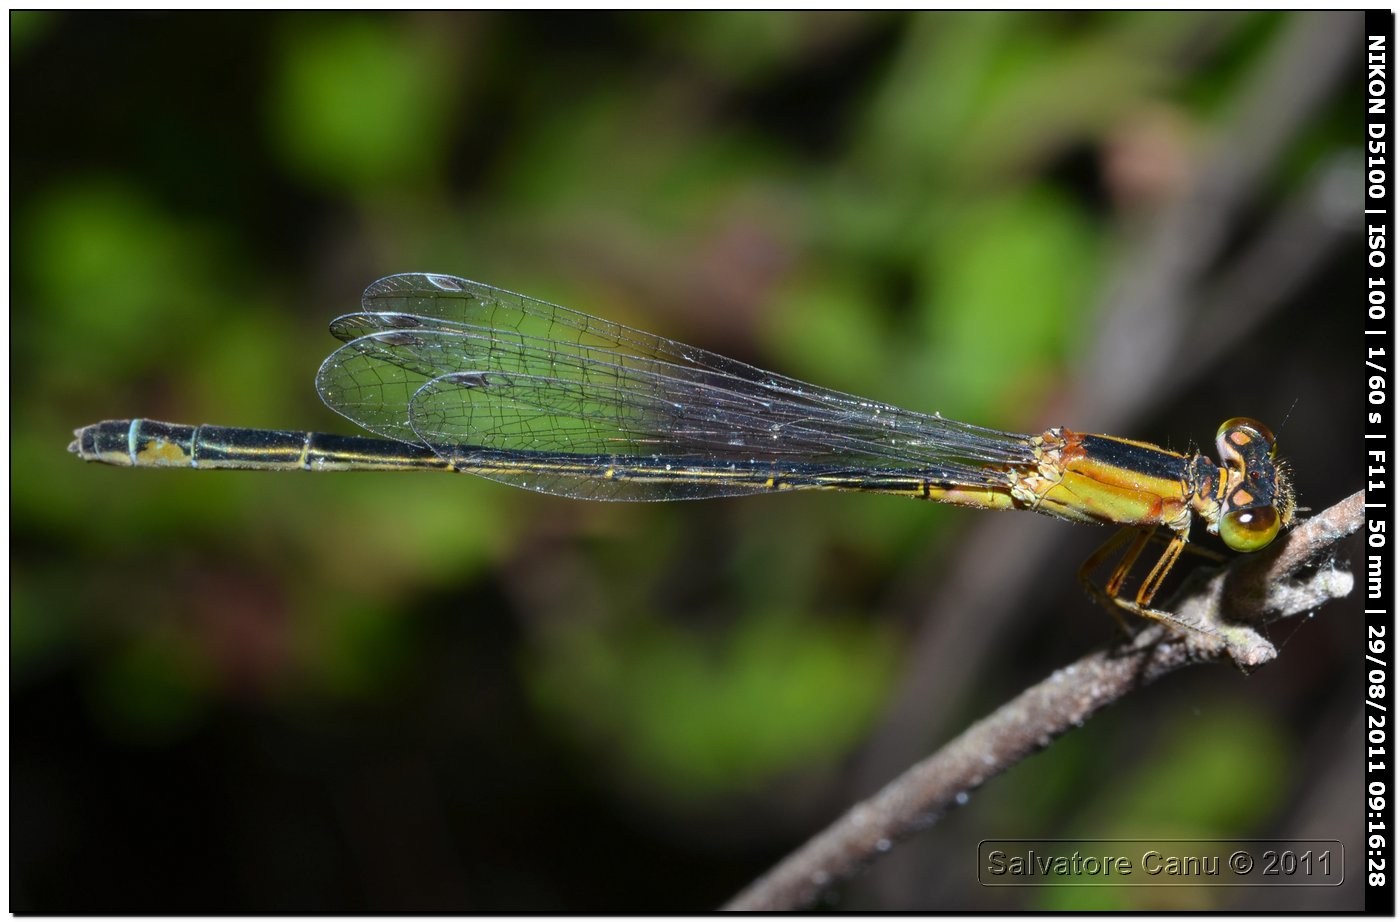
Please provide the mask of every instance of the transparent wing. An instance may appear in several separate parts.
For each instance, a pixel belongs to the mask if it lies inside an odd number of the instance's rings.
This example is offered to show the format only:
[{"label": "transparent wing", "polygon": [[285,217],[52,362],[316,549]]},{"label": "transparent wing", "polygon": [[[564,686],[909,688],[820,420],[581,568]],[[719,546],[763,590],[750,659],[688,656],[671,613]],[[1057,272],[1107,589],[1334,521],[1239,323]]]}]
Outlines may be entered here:
[{"label": "transparent wing", "polygon": [[[824,475],[829,481],[843,473],[832,467],[732,455],[712,448],[714,433],[692,428],[668,411],[620,387],[580,388],[564,380],[498,373],[462,372],[430,380],[415,393],[410,406],[410,420],[418,438],[457,468],[515,486],[558,495],[595,500],[670,500],[742,495],[765,491],[780,478],[788,485],[816,486]],[[868,471],[844,472],[849,482],[868,475]]]},{"label": "transparent wing", "polygon": [[[365,293],[365,310],[336,319],[331,330],[347,343],[328,358],[318,375],[317,386],[326,404],[374,433],[428,447],[454,462],[492,452],[533,452],[540,456],[578,456],[613,470],[650,471],[654,461],[718,472],[750,471],[756,479],[767,472],[796,470],[918,476],[977,486],[1005,480],[994,468],[1029,461],[1033,455],[1026,437],[919,414],[798,382],[709,352],[543,302],[452,277],[417,274],[382,278]],[[640,473],[620,490],[633,498],[674,498],[659,481],[645,487]],[[725,495],[755,488],[714,483],[698,495]],[[568,488],[547,490],[577,496],[600,485],[580,486],[575,475]]]}]

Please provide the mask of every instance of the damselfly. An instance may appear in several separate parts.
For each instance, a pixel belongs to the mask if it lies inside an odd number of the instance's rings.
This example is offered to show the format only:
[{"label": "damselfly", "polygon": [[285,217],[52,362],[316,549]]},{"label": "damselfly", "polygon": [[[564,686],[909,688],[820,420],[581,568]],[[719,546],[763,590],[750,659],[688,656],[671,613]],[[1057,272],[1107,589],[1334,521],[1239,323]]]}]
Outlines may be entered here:
[{"label": "damselfly", "polygon": [[[1174,622],[1174,617],[1148,607],[1186,545],[1194,516],[1235,551],[1254,552],[1268,545],[1295,514],[1294,497],[1271,431],[1249,418],[1229,418],[1216,433],[1219,464],[1197,452],[1177,453],[1143,442],[1052,427],[1037,435],[1016,434],[909,411],[804,383],[697,348],[568,309],[448,275],[403,274],[380,279],[366,290],[360,311],[338,317],[329,328],[344,344],[323,362],[315,383],[325,404],[378,437],[172,424],[142,419],[105,421],[76,430],[70,449],[85,460],[123,466],[291,470],[437,470],[469,473],[540,492],[591,500],[673,500],[806,490],[834,490],[885,493],[984,509],[1028,509],[1072,521],[1125,526],[1080,570],[1083,581],[1107,605]],[[1159,528],[1168,534],[1167,546],[1130,601],[1119,594],[1134,563]],[[1088,572],[1121,548],[1124,554],[1102,588],[1088,581]]]}]

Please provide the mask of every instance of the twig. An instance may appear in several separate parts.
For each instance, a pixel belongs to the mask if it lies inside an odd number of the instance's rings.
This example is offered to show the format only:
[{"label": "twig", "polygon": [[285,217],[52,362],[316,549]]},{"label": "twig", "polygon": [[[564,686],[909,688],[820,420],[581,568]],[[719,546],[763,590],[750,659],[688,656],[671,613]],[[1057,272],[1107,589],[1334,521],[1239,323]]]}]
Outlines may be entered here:
[{"label": "twig", "polygon": [[1202,629],[1185,636],[1160,625],[1149,626],[1123,645],[1099,650],[1058,671],[973,726],[936,753],[910,768],[871,798],[858,804],[724,906],[729,910],[786,910],[810,905],[831,885],[847,879],[900,840],[934,823],[943,812],[966,801],[970,791],[1024,759],[1126,694],[1188,664],[1228,660],[1250,670],[1278,656],[1274,646],[1257,631],[1262,625],[1313,610],[1352,591],[1353,577],[1337,563],[1338,544],[1362,526],[1363,497],[1360,492],[1300,524],[1270,550],[1238,561],[1210,577],[1188,583],[1169,607],[1183,620]]}]

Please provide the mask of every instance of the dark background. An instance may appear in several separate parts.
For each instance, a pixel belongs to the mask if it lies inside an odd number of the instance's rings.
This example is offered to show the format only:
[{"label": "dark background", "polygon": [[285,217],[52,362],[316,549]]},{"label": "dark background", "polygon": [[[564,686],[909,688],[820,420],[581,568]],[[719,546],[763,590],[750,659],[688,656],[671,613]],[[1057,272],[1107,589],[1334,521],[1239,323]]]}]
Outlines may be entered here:
[{"label": "dark background", "polygon": [[[1304,505],[1322,509],[1361,487],[1359,340],[1361,19],[1353,14],[177,14],[11,14],[11,910],[56,912],[697,910],[715,906],[858,800],[1018,691],[1112,637],[1111,621],[1077,590],[1074,568],[1108,532],[1024,514],[992,515],[883,497],[814,495],[642,506],[574,503],[462,477],[128,471],[81,464],[63,451],[73,427],[113,416],[349,432],[316,398],[311,375],[335,343],[323,330],[377,276],[421,270],[458,274],[654,330],[794,375],[920,410],[1026,432],[1060,424],[1187,449],[1235,414],[1260,417],[1277,431]],[[966,805],[831,896],[837,908],[1353,908],[1361,905],[1360,599],[1275,630],[1282,658],[1249,678],[1221,666],[1186,671],[1140,692],[978,791]],[[1347,883],[1338,889],[981,889],[973,873],[978,840],[1008,837],[1326,837],[1347,844]]]}]

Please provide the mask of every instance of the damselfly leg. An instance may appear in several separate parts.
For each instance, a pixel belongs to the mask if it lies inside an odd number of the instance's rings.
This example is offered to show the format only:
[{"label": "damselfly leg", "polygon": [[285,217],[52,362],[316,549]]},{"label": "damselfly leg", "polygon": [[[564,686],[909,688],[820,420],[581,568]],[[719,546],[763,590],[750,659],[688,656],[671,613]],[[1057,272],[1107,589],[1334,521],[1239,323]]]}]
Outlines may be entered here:
[{"label": "damselfly leg", "polygon": [[[1162,622],[1179,631],[1184,630],[1207,633],[1199,627],[1186,623],[1170,613],[1151,607],[1151,602],[1160,590],[1168,574],[1184,552],[1188,551],[1219,561],[1220,556],[1190,544],[1185,534],[1173,531],[1164,537],[1159,529],[1127,527],[1119,530],[1087,558],[1078,571],[1078,578],[1084,590],[1107,610],[1123,632],[1129,636],[1133,633],[1120,613],[1126,611],[1141,617]],[[1121,595],[1125,583],[1146,546],[1154,540],[1165,540],[1166,547],[1140,584],[1136,594],[1131,601]],[[1124,551],[1107,579],[1101,584],[1093,579],[1094,572],[1126,546]]]}]

